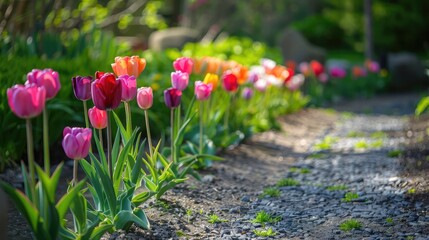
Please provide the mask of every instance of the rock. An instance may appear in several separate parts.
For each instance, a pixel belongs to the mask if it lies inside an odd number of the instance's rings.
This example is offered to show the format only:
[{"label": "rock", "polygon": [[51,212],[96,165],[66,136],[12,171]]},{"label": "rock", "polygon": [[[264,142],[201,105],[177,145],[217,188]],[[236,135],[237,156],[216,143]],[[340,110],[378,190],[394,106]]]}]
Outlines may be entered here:
[{"label": "rock", "polygon": [[214,180],[214,176],[212,175],[206,175],[202,178],[202,182],[207,183],[212,183]]},{"label": "rock", "polygon": [[168,48],[177,48],[181,49],[186,43],[191,42],[196,42],[199,40],[199,36],[198,32],[192,29],[181,27],[176,27],[174,28],[169,28],[164,30],[156,31],[151,34],[149,38],[149,48],[156,51],[160,51],[164,50]]},{"label": "rock", "polygon": [[312,60],[316,60],[321,62],[325,62],[326,56],[326,51],[319,47],[313,45],[307,41],[301,33],[291,28],[287,28],[281,35],[279,43],[284,61],[294,60],[297,63],[304,62],[304,61],[308,62]]},{"label": "rock", "polygon": [[242,202],[250,202],[250,196],[245,195],[245,197],[244,195],[241,199]]},{"label": "rock", "polygon": [[425,67],[417,57],[417,56],[411,53],[403,52],[401,53],[389,54],[387,57],[387,62],[388,70],[390,74],[391,78],[390,87],[396,89],[401,89],[399,90],[414,88],[421,86],[427,87],[429,83],[429,79],[426,73]]}]

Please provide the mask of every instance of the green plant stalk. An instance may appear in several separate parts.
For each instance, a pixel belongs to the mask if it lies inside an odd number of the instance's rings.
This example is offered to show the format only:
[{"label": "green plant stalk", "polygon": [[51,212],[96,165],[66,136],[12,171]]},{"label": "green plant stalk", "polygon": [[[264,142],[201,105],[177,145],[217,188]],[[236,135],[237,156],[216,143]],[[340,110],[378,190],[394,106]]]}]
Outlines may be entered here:
[{"label": "green plant stalk", "polygon": [[32,128],[31,119],[26,119],[26,125],[27,145],[27,150],[28,160],[30,179],[30,185],[29,189],[30,189],[31,198],[30,199],[34,201],[36,204],[37,197],[35,197],[35,169],[34,160],[33,143]]},{"label": "green plant stalk", "polygon": [[73,186],[77,186],[76,185],[78,181],[78,161],[80,160],[74,160],[73,176]]},{"label": "green plant stalk", "polygon": [[107,110],[107,152],[108,168],[109,174],[112,179],[113,176],[112,161],[111,157],[112,158],[111,154],[112,148],[111,129],[111,120],[110,122],[111,115],[111,111],[113,110]]},{"label": "green plant stalk", "polygon": [[99,133],[99,136],[100,146],[103,147],[102,130],[103,129],[98,129]]},{"label": "green plant stalk", "polygon": [[[231,104],[228,104],[228,106],[225,113],[224,120],[224,127],[225,135],[227,135],[227,131],[229,123],[230,108]],[[228,102],[232,101],[231,100],[231,96],[232,95],[228,94]]]},{"label": "green plant stalk", "polygon": [[[87,101],[83,101],[84,114],[85,122],[85,127],[88,128],[89,128],[89,121],[88,114]],[[92,146],[90,145],[89,151],[92,152]]]},{"label": "green plant stalk", "polygon": [[149,145],[150,156],[152,159],[153,155],[153,148],[151,136],[150,129],[148,114],[147,110],[146,109],[144,110],[145,116],[145,122],[147,134],[148,143]]},{"label": "green plant stalk", "polygon": [[126,127],[127,133],[131,135],[132,131],[132,126],[131,109],[129,103],[130,102],[124,102],[125,109],[126,121]]},{"label": "green plant stalk", "polygon": [[[48,119],[48,115],[46,105],[45,108],[43,110],[43,140],[44,158],[44,167],[45,171],[49,176],[50,172],[50,164],[49,145],[49,138]],[[33,170],[34,172],[34,168],[33,166]]]},{"label": "green plant stalk", "polygon": [[175,140],[174,135],[175,135],[174,132],[174,108],[172,108],[171,111],[170,121],[171,123],[171,141],[170,139],[171,145],[171,158],[173,163],[176,163],[175,155],[174,138]]},{"label": "green plant stalk", "polygon": [[199,154],[202,154],[203,152],[203,126],[204,120],[203,122],[204,113],[203,115],[204,107],[204,102],[202,101],[200,101],[200,107],[199,112],[200,122],[199,131],[200,129],[199,135],[200,139],[199,140]]}]

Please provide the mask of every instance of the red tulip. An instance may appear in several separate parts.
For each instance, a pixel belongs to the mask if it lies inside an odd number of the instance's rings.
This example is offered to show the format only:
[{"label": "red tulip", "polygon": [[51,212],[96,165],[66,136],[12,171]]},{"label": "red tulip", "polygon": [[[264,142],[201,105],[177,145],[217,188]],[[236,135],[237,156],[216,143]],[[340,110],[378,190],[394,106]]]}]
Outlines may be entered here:
[{"label": "red tulip", "polygon": [[93,107],[88,110],[88,114],[91,125],[96,129],[103,129],[107,127],[107,113],[105,110],[101,110],[95,107]]},{"label": "red tulip", "polygon": [[231,71],[226,71],[222,77],[223,82],[223,86],[225,90],[229,92],[233,92],[237,91],[238,87],[238,83],[237,78]]},{"label": "red tulip", "polygon": [[74,94],[75,94],[76,98],[82,101],[85,101],[91,99],[91,85],[92,77],[90,76],[82,77],[84,76],[77,76],[72,78],[72,82]]},{"label": "red tulip", "polygon": [[74,128],[66,127],[63,131],[63,138],[62,145],[65,152],[68,157],[74,160],[79,160],[85,158],[88,154],[91,143],[92,131],[88,128]]},{"label": "red tulip", "polygon": [[94,104],[98,109],[103,110],[109,110],[114,109],[118,107],[121,101],[122,89],[121,85],[121,81],[116,80],[115,76],[111,73],[104,73],[102,76],[100,72],[97,72],[96,75],[97,79],[92,83],[91,87],[92,97]]},{"label": "red tulip", "polygon": [[136,79],[134,76],[122,75],[123,76],[119,76],[118,79],[121,83],[122,92],[121,95],[121,100],[127,102],[132,100],[136,97],[137,91],[136,84],[137,86]]},{"label": "red tulip", "polygon": [[146,110],[147,109],[148,109],[152,106],[153,102],[153,92],[151,87],[142,87],[137,90],[137,102],[139,107]]},{"label": "red tulip", "polygon": [[44,86],[44,87],[46,91],[46,100],[49,100],[55,97],[59,91],[61,87],[60,81],[59,80],[59,76],[57,72],[50,69],[38,70],[40,69],[33,69],[32,71],[27,74],[27,83],[33,83],[40,87],[40,86]]},{"label": "red tulip", "polygon": [[324,72],[324,68],[322,64],[319,62],[314,60],[310,62],[310,66],[315,76],[318,76]]},{"label": "red tulip", "polygon": [[166,106],[170,108],[175,108],[179,106],[181,101],[182,92],[179,90],[174,88],[170,88],[164,91],[164,98]]},{"label": "red tulip", "polygon": [[207,84],[204,83],[200,81],[196,81],[195,84],[195,93],[197,100],[205,100],[209,98],[211,93],[213,89],[213,85],[211,83]]},{"label": "red tulip", "polygon": [[7,89],[8,103],[11,109],[14,114],[21,118],[25,118],[25,119],[34,117],[40,114],[45,107],[46,95],[46,91],[44,87],[39,87],[35,84],[28,84],[24,85],[16,85],[12,87]]},{"label": "red tulip", "polygon": [[186,72],[189,76],[192,72],[193,66],[194,64],[192,58],[182,57],[177,59],[173,62],[173,66],[176,71]]},{"label": "red tulip", "polygon": [[173,88],[175,88],[181,91],[185,90],[189,83],[189,74],[185,72],[180,71],[176,71],[171,73],[171,81]]}]

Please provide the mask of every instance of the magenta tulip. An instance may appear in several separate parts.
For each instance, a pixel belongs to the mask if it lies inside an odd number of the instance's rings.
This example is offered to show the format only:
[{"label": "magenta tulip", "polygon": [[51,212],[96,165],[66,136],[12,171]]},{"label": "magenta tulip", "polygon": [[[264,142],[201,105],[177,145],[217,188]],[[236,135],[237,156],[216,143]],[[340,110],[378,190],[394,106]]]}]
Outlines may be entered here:
[{"label": "magenta tulip", "polygon": [[193,66],[193,62],[191,58],[183,57],[177,59],[173,62],[173,66],[176,71],[179,71],[187,73],[188,75],[192,73]]},{"label": "magenta tulip", "polygon": [[46,91],[44,87],[39,87],[35,84],[28,84],[24,85],[16,85],[12,87],[7,89],[8,103],[11,109],[14,114],[21,118],[25,118],[26,119],[34,117],[40,114],[45,107],[46,95]]},{"label": "magenta tulip", "polygon": [[27,74],[27,83],[34,83],[38,86],[44,86],[44,87],[46,91],[46,100],[49,100],[55,97],[59,91],[61,87],[61,85],[59,80],[59,76],[57,72],[50,69],[38,70],[40,69],[33,69],[32,71]]},{"label": "magenta tulip", "polygon": [[85,101],[91,99],[91,87],[92,77],[90,76],[75,76],[77,77],[73,77],[72,80],[73,90],[76,98],[82,101]]},{"label": "magenta tulip", "polygon": [[63,131],[63,138],[62,145],[65,152],[68,157],[74,160],[79,160],[85,158],[88,154],[91,143],[92,131],[88,128],[74,128],[66,127]]},{"label": "magenta tulip", "polygon": [[134,76],[123,75],[118,77],[118,80],[121,81],[122,89],[121,100],[127,102],[132,100],[136,97],[137,91],[136,84],[137,86],[136,79]]},{"label": "magenta tulip", "polygon": [[332,67],[330,70],[330,75],[334,78],[344,78],[347,74],[346,70],[344,68],[338,67]]},{"label": "magenta tulip", "polygon": [[238,87],[238,83],[237,78],[231,71],[226,71],[222,77],[222,81],[224,89],[229,92],[233,92],[237,91]]},{"label": "magenta tulip", "polygon": [[181,91],[185,90],[189,83],[189,74],[185,72],[180,71],[176,71],[171,73],[171,81],[173,88],[175,88]]},{"label": "magenta tulip", "polygon": [[95,107],[93,107],[88,110],[88,114],[91,125],[96,129],[103,129],[107,127],[107,113],[105,110],[101,110]]},{"label": "magenta tulip", "polygon": [[200,81],[196,81],[195,84],[195,93],[197,100],[199,100],[203,101],[209,98],[211,93],[213,89],[213,85],[210,83],[206,84]]},{"label": "magenta tulip", "polygon": [[182,92],[179,90],[174,88],[170,88],[164,91],[164,98],[166,106],[170,108],[175,108],[179,106],[181,101]]},{"label": "magenta tulip", "polygon": [[109,110],[114,109],[118,107],[121,101],[122,89],[121,85],[121,81],[117,81],[113,73],[106,73],[102,74],[101,72],[96,72],[96,80],[92,83],[91,87],[92,97],[94,104],[98,109],[103,110]]},{"label": "magenta tulip", "polygon": [[137,90],[137,100],[138,106],[142,109],[146,110],[153,106],[153,92],[151,87],[142,87]]}]

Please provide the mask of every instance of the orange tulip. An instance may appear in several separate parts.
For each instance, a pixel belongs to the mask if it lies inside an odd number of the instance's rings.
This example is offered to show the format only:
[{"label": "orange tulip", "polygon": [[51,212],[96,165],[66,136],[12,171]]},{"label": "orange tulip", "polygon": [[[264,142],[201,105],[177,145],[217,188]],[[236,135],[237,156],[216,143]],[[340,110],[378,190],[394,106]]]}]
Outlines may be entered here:
[{"label": "orange tulip", "polygon": [[111,64],[112,68],[114,72],[117,76],[126,75],[134,76],[135,78],[139,78],[138,77],[145,68],[146,64],[146,60],[137,56],[131,56],[133,57],[126,56],[124,57],[116,57],[115,59],[115,63]]}]

